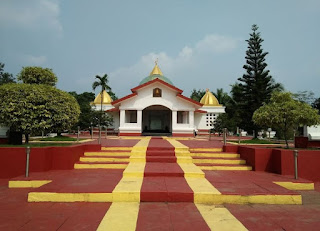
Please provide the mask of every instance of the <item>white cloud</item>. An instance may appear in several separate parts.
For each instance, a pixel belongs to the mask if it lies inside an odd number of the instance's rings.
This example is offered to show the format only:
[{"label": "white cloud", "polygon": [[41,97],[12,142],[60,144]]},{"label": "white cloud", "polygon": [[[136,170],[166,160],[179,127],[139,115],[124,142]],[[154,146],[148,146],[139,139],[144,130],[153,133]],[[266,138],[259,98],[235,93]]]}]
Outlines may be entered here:
[{"label": "white cloud", "polygon": [[[148,76],[154,65],[154,60],[159,59],[159,65],[164,75],[168,77],[174,84],[177,83],[181,88],[186,86],[187,90],[198,87],[196,85],[200,81],[196,78],[200,75],[204,78],[212,78],[212,60],[214,56],[220,57],[218,55],[229,53],[236,49],[239,39],[218,35],[211,34],[213,35],[207,35],[193,46],[184,46],[176,56],[169,56],[166,52],[154,53],[152,52],[141,57],[136,63],[131,66],[126,67],[122,67],[110,73],[110,85],[119,97],[121,97],[129,93],[130,89],[138,85],[141,80],[145,77]],[[207,63],[211,59],[211,65]],[[202,88],[206,88],[208,86],[202,86]]]},{"label": "white cloud", "polygon": [[26,1],[10,0],[0,0],[0,27],[18,28],[29,29],[39,29],[41,30],[46,29],[50,29],[54,31],[58,36],[62,36],[63,29],[61,24],[59,20],[60,9],[59,4],[56,0],[30,0]]},{"label": "white cloud", "polygon": [[26,65],[32,65],[39,66],[45,63],[47,60],[46,56],[39,56],[27,55],[23,55],[21,56],[22,62]]}]

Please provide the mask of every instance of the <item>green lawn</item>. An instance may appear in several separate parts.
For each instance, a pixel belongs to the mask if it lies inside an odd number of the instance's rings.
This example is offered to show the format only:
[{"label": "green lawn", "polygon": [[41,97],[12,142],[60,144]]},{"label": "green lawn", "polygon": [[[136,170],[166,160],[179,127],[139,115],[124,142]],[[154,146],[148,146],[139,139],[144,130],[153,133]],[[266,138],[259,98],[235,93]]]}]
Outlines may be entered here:
[{"label": "green lawn", "polygon": [[77,141],[77,138],[74,138],[66,136],[57,136],[55,137],[49,137],[38,139],[36,140],[43,141]]}]

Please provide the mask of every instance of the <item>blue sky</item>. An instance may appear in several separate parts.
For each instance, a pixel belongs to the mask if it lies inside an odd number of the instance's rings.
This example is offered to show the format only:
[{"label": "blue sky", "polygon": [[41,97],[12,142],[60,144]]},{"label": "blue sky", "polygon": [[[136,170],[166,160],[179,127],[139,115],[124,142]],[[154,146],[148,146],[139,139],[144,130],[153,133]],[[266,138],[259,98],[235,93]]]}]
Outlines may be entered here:
[{"label": "blue sky", "polygon": [[153,67],[155,59],[159,58],[159,65],[164,75],[171,79],[174,85],[185,91],[184,95],[189,96],[193,88],[215,90],[220,87],[229,93],[230,87],[244,72],[246,44],[245,40],[249,38],[252,24],[258,24],[264,42],[262,48],[270,53],[266,58],[270,72],[277,82],[281,82],[287,90],[294,92],[307,90],[314,92],[316,97],[320,97],[320,0],[284,0],[278,1],[246,0],[220,1],[164,0],[160,1],[146,0],[127,1],[117,0],[93,0],[89,1],[79,0],[0,0],[0,62],[6,63],[5,70],[16,75],[23,66],[35,65],[52,68],[58,77],[58,88],[67,91],[75,91],[79,93],[92,90],[91,86],[96,74],[108,73],[111,87],[118,97],[124,96],[144,78],[148,76]]}]

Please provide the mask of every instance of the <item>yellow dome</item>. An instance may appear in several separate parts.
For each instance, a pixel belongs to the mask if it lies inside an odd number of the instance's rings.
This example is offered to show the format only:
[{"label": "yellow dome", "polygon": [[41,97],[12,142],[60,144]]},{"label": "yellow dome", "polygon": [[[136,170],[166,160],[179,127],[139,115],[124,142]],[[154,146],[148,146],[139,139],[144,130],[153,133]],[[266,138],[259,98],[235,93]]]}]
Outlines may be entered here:
[{"label": "yellow dome", "polygon": [[[103,93],[103,97],[102,104],[111,104],[112,100],[113,101],[109,94],[104,90]],[[96,97],[93,103],[93,104],[98,105],[96,104],[101,104],[101,91]]]},{"label": "yellow dome", "polygon": [[151,72],[150,71],[150,76],[154,75],[158,75],[163,76],[163,74],[159,67],[158,68],[157,61],[155,65],[155,66]]},{"label": "yellow dome", "polygon": [[200,103],[201,103],[205,106],[221,106],[218,101],[216,97],[207,89],[206,93],[205,94],[200,101]]}]

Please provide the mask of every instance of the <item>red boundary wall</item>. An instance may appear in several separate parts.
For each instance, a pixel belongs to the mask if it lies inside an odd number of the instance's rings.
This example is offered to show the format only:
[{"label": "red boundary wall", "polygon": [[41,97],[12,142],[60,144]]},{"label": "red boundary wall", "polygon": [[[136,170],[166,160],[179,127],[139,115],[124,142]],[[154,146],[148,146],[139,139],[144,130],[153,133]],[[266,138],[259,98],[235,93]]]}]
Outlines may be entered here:
[{"label": "red boundary wall", "polygon": [[[53,147],[31,148],[30,159],[29,172],[39,172],[53,170],[62,170],[73,169],[76,162],[79,161],[80,156],[83,156],[84,152],[89,151],[101,151],[101,145],[97,144],[82,144],[78,145],[63,147]],[[26,162],[26,148],[17,148],[5,147],[0,149],[0,178],[9,178],[19,176],[25,174]]]},{"label": "red boundary wall", "polygon": [[[264,148],[232,145],[228,145],[223,148],[225,152],[232,152],[239,153],[242,159],[246,160],[247,164],[252,166],[254,171],[263,171],[275,173],[283,175],[294,175],[294,165],[293,150],[280,149]],[[314,181],[320,181],[320,150],[299,150],[298,161],[298,176],[302,178]]]}]

